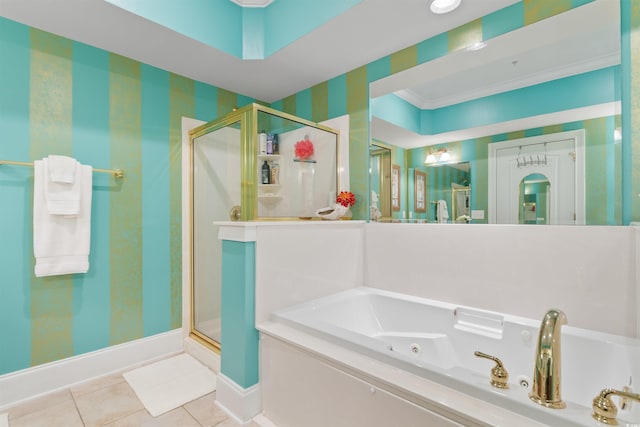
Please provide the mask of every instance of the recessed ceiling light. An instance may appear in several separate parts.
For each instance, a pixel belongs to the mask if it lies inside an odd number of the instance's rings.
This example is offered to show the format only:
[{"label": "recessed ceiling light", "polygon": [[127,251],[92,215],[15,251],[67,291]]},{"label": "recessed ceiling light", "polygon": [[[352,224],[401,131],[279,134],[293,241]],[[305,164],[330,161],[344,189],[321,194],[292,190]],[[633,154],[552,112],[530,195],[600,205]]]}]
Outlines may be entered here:
[{"label": "recessed ceiling light", "polygon": [[476,42],[471,44],[466,47],[466,50],[471,51],[476,51],[484,48],[485,46],[486,48],[486,43],[481,41],[480,42]]},{"label": "recessed ceiling light", "polygon": [[436,14],[443,14],[451,12],[459,6],[462,0],[433,0],[430,7],[431,11]]}]

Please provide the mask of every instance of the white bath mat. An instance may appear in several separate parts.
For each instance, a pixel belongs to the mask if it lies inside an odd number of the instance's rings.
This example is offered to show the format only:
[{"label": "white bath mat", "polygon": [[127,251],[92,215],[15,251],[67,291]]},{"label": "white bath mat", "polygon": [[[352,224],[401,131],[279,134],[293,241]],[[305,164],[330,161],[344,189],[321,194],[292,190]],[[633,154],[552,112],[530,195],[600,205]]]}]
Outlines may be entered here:
[{"label": "white bath mat", "polygon": [[3,413],[5,414],[0,414],[0,427],[7,427],[9,426],[8,419],[8,413]]},{"label": "white bath mat", "polygon": [[128,372],[123,375],[150,414],[155,417],[211,392],[215,391],[216,385],[216,375],[192,357],[186,354],[182,354]]}]

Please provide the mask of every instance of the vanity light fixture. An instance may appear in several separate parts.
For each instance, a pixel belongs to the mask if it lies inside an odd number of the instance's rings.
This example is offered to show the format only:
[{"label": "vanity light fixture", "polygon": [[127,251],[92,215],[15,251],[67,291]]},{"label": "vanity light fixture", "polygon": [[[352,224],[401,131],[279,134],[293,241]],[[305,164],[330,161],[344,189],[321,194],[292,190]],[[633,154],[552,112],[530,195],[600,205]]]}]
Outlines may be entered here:
[{"label": "vanity light fixture", "polygon": [[425,160],[424,164],[442,163],[451,162],[451,156],[447,149],[442,148],[437,150],[437,152],[430,151]]},{"label": "vanity light fixture", "polygon": [[431,11],[435,14],[443,14],[448,13],[456,9],[460,4],[462,0],[433,0],[430,6]]}]

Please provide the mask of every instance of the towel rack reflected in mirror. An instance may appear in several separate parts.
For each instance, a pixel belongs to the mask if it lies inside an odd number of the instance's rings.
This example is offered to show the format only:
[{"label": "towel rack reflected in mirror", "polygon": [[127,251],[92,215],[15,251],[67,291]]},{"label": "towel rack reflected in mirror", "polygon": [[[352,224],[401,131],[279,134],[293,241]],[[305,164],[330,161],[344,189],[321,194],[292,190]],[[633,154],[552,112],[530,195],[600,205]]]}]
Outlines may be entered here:
[{"label": "towel rack reflected in mirror", "polygon": [[[124,178],[124,171],[120,169],[105,169],[93,168],[93,172],[106,173],[112,174],[116,178]],[[25,166],[32,167],[35,165],[31,162],[20,162],[16,161],[0,160],[0,165],[4,164],[8,165]]]}]

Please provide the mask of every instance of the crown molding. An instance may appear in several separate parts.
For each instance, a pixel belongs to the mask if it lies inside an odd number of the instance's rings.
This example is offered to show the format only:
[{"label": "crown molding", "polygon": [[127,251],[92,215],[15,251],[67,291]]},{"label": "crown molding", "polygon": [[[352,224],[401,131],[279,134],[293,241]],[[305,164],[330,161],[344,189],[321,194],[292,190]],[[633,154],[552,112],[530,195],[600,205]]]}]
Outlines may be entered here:
[{"label": "crown molding", "polygon": [[473,128],[463,129],[438,134],[426,135],[420,135],[374,116],[371,122],[371,133],[377,139],[404,149],[410,149],[429,146],[499,134],[525,129],[531,129],[551,125],[614,115],[621,113],[621,101],[611,102],[568,110],[534,116],[502,122],[489,124]]},{"label": "crown molding", "polygon": [[499,82],[482,87],[476,90],[459,93],[444,97],[428,99],[424,99],[417,93],[409,89],[401,90],[393,93],[418,108],[427,110],[440,108],[492,95],[522,88],[570,76],[596,70],[607,67],[616,65],[620,63],[620,52],[613,52],[613,53],[590,59],[586,61],[575,62],[566,66],[549,69],[542,72],[532,74],[528,74],[520,78]]}]

